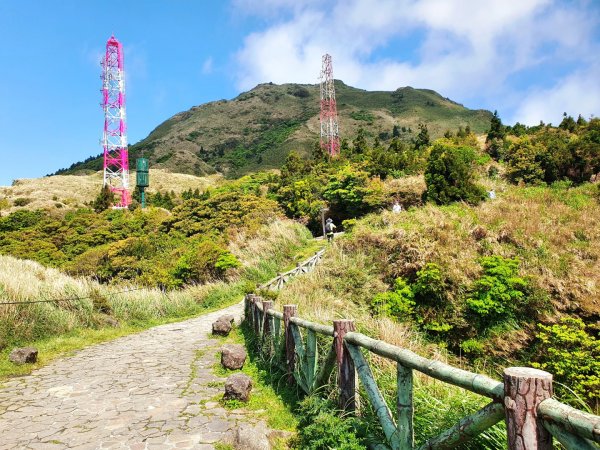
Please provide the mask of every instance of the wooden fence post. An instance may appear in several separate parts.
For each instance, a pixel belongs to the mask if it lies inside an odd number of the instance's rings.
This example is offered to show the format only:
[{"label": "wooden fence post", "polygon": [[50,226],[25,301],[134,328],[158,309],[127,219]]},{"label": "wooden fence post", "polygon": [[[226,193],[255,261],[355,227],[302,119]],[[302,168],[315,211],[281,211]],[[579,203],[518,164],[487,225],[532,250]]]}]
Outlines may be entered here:
[{"label": "wooden fence post", "polygon": [[267,313],[268,310],[273,308],[273,301],[262,301],[263,311],[263,332],[262,341],[263,351],[268,355],[266,356],[271,356],[272,352],[273,332],[271,325],[273,319]]},{"label": "wooden fence post", "polygon": [[397,423],[397,427],[399,436],[400,448],[405,449],[411,449],[414,447],[413,426],[413,373],[412,369],[405,367],[397,362],[397,412],[398,416]]},{"label": "wooden fence post", "polygon": [[248,299],[248,312],[246,318],[248,322],[250,329],[254,330],[254,319],[255,315],[254,310],[254,302],[255,294],[249,294]]},{"label": "wooden fence post", "polygon": [[350,320],[336,320],[333,322],[334,332],[334,344],[336,352],[336,359],[338,371],[339,403],[341,409],[347,412],[354,412],[356,409],[356,372],[354,363],[344,343],[344,337],[347,332],[351,332],[355,330],[354,321]]},{"label": "wooden fence post", "polygon": [[245,304],[245,320],[247,321],[251,328],[252,328],[253,322],[253,303],[255,295],[256,294],[250,293],[246,295]]},{"label": "wooden fence post", "polygon": [[538,406],[543,400],[552,397],[552,374],[537,369],[522,367],[511,367],[504,370],[504,403],[505,409],[509,450],[552,450],[552,436],[545,428],[537,413]]},{"label": "wooden fence post", "polygon": [[288,373],[288,378],[290,382],[294,382],[295,356],[295,345],[293,335],[291,329],[290,318],[297,315],[297,305],[284,305],[283,308],[284,332],[286,361]]},{"label": "wooden fence post", "polygon": [[260,343],[261,331],[262,322],[261,313],[258,306],[259,303],[262,302],[262,297],[255,295],[253,305],[254,303],[254,316],[253,318],[254,332],[257,338],[257,342]]}]

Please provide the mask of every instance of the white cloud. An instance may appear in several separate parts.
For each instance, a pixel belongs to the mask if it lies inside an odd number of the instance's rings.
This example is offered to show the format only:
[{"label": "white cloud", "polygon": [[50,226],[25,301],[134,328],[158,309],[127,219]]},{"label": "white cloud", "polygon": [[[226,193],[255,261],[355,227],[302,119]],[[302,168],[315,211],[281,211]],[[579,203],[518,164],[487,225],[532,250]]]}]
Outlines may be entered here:
[{"label": "white cloud", "polygon": [[591,115],[597,115],[600,110],[600,64],[588,70],[576,72],[562,79],[549,89],[535,89],[524,97],[514,116],[513,121],[535,126],[542,119],[546,122],[550,122],[556,125],[562,120],[562,113],[566,112],[575,117],[579,114],[588,119]]},{"label": "white cloud", "polygon": [[[500,111],[526,110],[524,102],[534,101],[537,90],[533,89],[522,100],[510,78],[526,71],[535,71],[544,64],[572,64],[582,68],[592,65],[598,57],[599,43],[591,37],[598,25],[598,15],[589,3],[560,2],[555,0],[431,0],[338,0],[322,3],[314,1],[267,0],[262,7],[252,8],[250,0],[234,0],[241,12],[262,17],[266,22],[264,28],[248,35],[236,56],[238,89],[248,89],[261,82],[295,82],[316,83],[320,69],[321,55],[327,52],[333,55],[335,76],[349,84],[366,89],[393,89],[407,85],[435,89],[444,95],[476,107],[486,104],[497,106]],[[415,35],[418,39],[417,58],[409,60],[394,55],[393,49],[406,45],[414,45]],[[576,77],[569,78],[557,83],[557,89],[576,82]],[[564,108],[557,106],[561,115]],[[547,121],[545,113],[540,118]]]},{"label": "white cloud", "polygon": [[203,63],[202,68],[202,73],[205,75],[211,74],[213,71],[213,58],[211,57],[207,57]]}]

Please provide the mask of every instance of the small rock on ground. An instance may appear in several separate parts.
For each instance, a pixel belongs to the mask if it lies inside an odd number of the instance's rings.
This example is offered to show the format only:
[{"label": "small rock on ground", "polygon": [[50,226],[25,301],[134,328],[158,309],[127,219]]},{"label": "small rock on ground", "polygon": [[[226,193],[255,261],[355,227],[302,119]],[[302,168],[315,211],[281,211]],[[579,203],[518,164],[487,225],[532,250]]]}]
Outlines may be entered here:
[{"label": "small rock on ground", "polygon": [[232,329],[232,325],[230,321],[225,320],[221,320],[221,318],[220,318],[212,324],[212,331],[213,335],[215,335],[228,336]]},{"label": "small rock on ground", "polygon": [[237,373],[228,377],[225,383],[225,390],[224,399],[229,400],[233,399],[238,400],[245,402],[248,401],[249,397],[252,387],[252,381],[250,377],[245,374],[241,373]]},{"label": "small rock on ground", "polygon": [[16,364],[34,363],[37,361],[38,353],[38,349],[31,347],[26,347],[24,348],[17,348],[12,351],[9,356],[10,361]]},{"label": "small rock on ground", "polygon": [[221,363],[224,368],[231,370],[237,370],[242,368],[244,364],[247,357],[246,351],[243,345],[237,344],[227,344],[222,347],[221,352]]},{"label": "small rock on ground", "polygon": [[271,446],[268,437],[269,430],[267,428],[264,422],[260,422],[254,426],[247,424],[240,424],[236,429],[234,433],[234,448],[237,450],[270,450]]}]

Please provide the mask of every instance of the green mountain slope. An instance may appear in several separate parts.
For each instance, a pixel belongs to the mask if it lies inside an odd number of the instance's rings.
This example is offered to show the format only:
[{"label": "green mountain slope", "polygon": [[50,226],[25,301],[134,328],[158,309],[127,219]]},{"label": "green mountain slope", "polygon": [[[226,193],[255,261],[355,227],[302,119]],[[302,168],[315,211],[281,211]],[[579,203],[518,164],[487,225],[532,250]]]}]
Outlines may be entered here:
[{"label": "green mountain slope", "polygon": [[[218,172],[231,176],[237,176],[254,170],[280,167],[290,150],[309,152],[319,137],[319,85],[276,84],[262,84],[232,100],[221,100],[204,104],[175,115],[158,126],[148,137],[132,146],[129,151],[133,160],[143,152],[150,160],[153,167],[200,176]],[[439,137],[447,130],[469,125],[474,132],[481,133],[489,128],[490,112],[483,110],[470,110],[430,90],[406,87],[393,91],[367,91],[351,87],[338,80],[336,86],[341,138],[350,140],[354,138],[359,127],[363,127],[370,136],[378,136],[383,141],[390,140],[394,126],[398,126],[402,138],[408,141],[416,134],[417,126],[420,122],[426,123],[433,138]],[[102,166],[100,155],[57,172],[63,174],[71,174],[86,170],[100,170]]]}]

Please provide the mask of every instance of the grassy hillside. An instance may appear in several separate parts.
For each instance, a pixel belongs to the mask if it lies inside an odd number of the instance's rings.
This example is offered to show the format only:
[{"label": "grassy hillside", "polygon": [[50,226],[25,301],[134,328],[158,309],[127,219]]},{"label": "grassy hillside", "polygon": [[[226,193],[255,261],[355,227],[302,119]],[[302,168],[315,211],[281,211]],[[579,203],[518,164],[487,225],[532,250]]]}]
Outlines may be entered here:
[{"label": "grassy hillside", "polygon": [[[245,291],[270,278],[277,272],[293,266],[296,261],[305,257],[304,250],[312,245],[304,228],[290,221],[273,221],[250,236],[242,233],[231,238],[230,250],[240,262],[240,267],[230,274],[227,281],[213,280],[201,285],[189,285],[183,289],[166,292],[160,289],[144,288],[125,283],[110,286],[99,283],[91,278],[71,277],[56,269],[45,267],[36,262],[0,255],[0,302],[34,302],[63,299],[59,302],[5,305],[0,307],[0,376],[20,370],[8,362],[6,355],[14,346],[37,343],[43,351],[43,363],[52,355],[45,351],[65,351],[69,345],[82,346],[90,339],[107,338],[170,320],[180,319],[240,300]],[[74,342],[66,345],[71,337]]]},{"label": "grassy hillside", "polygon": [[[130,147],[130,156],[136,159],[142,152],[150,159],[152,167],[203,176],[218,172],[233,176],[257,170],[280,167],[291,149],[308,154],[319,136],[319,85],[278,84],[260,84],[232,100],[221,100],[197,106],[176,115],[161,124],[145,139]],[[402,139],[408,141],[416,136],[419,122],[427,124],[432,137],[439,137],[446,131],[468,126],[476,133],[484,133],[489,127],[490,112],[470,110],[430,90],[405,87],[392,92],[384,91],[371,92],[351,87],[336,80],[336,93],[342,138],[352,140],[360,127],[365,129],[367,136],[378,137],[384,142],[390,140],[395,126]],[[62,174],[75,174],[90,170],[101,170],[101,157],[91,157],[84,162],[75,164],[68,169],[56,172]]]},{"label": "grassy hillside", "polygon": [[[2,216],[20,209],[42,209],[49,210],[78,208],[94,200],[98,194],[102,185],[102,172],[90,173],[92,174],[78,176],[70,175],[59,175],[40,178],[15,180],[11,186],[0,186],[0,199],[5,198],[8,202],[6,206],[2,207]],[[151,193],[173,191],[178,194],[189,189],[197,189],[204,190],[217,184],[222,177],[217,174],[205,177],[198,177],[187,174],[172,173],[165,170],[151,168],[150,173],[151,185],[146,192]],[[130,176],[130,185],[135,187],[135,171]]]},{"label": "grassy hillside", "polygon": [[[487,180],[487,186],[496,190],[497,198],[474,207],[460,202],[447,206],[424,205],[398,214],[387,211],[358,220],[351,231],[335,242],[316,271],[291,283],[279,296],[279,304],[298,303],[302,316],[322,322],[340,318],[354,318],[359,329],[388,342],[432,356],[438,355],[441,347],[498,377],[502,368],[512,365],[537,363],[554,373],[558,382],[566,384],[595,409],[599,408],[597,392],[598,367],[592,368],[585,360],[597,358],[600,342],[597,338],[600,315],[600,226],[595,218],[598,203],[595,185],[587,184],[574,188],[559,184],[548,187],[519,187],[507,185],[500,181]],[[481,316],[471,306],[483,281],[501,289],[500,282],[486,273],[481,261],[492,255],[519,262],[513,280],[519,279],[526,283],[523,298],[510,300],[516,312],[480,324]],[[544,326],[553,328],[554,338],[544,343]],[[559,357],[561,367],[544,365]],[[402,303],[408,298],[415,300],[411,308]],[[571,394],[558,387],[559,392],[568,399]],[[567,355],[586,355],[581,361]],[[566,320],[581,320],[579,326]],[[426,298],[418,295],[425,289]]]}]

